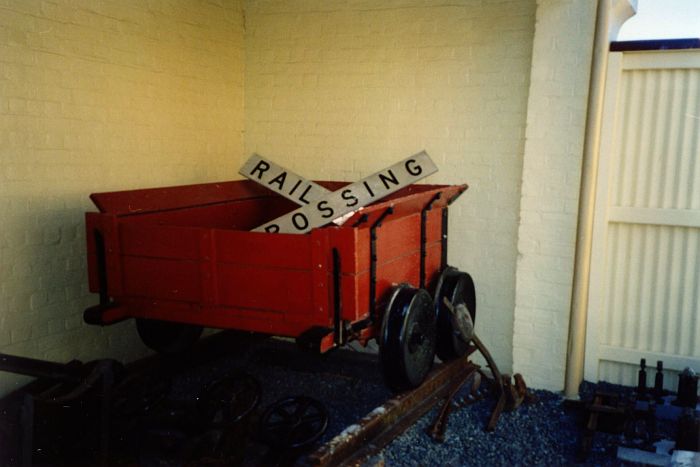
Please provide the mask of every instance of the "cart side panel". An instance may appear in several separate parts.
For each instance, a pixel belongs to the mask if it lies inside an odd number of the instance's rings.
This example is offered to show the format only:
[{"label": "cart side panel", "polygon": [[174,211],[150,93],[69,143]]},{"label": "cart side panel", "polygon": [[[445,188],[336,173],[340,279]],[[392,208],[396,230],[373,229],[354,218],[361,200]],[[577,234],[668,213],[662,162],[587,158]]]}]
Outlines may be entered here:
[{"label": "cart side panel", "polygon": [[308,327],[329,325],[329,278],[327,234],[323,232],[316,232],[309,235],[274,234],[216,230],[216,285],[220,304],[243,310],[270,312],[281,312],[286,322],[300,323]]},{"label": "cart side panel", "polygon": [[337,250],[340,262],[340,268],[341,320],[353,322],[366,318],[368,313],[369,276],[370,252],[370,240],[369,229],[329,227],[321,230],[329,233],[329,248]]},{"label": "cart side panel", "polygon": [[206,306],[198,304],[179,301],[155,300],[137,297],[129,297],[124,299],[124,305],[133,311],[134,315],[154,319],[202,325],[216,328],[244,330],[282,336],[296,337],[308,328],[305,324],[286,321],[283,313],[267,311],[243,310],[220,306]]},{"label": "cart side panel", "polygon": [[407,283],[417,287],[419,282],[419,269],[420,253],[418,249],[407,254],[388,262],[378,264],[377,269],[377,284],[376,288],[377,306],[388,293],[392,286],[401,283]]},{"label": "cart side panel", "polygon": [[291,315],[297,321],[303,321],[310,320],[319,325],[324,325],[321,323],[331,323],[334,315],[333,302],[334,287],[333,276],[333,254],[330,247],[331,243],[330,238],[332,231],[323,229],[317,229],[310,234],[311,252],[311,262],[312,284],[313,306],[301,315]]},{"label": "cart side panel", "polygon": [[341,279],[342,319],[352,322],[367,318],[369,310],[369,275],[369,270],[356,274],[344,274]]},{"label": "cart side panel", "polygon": [[218,263],[229,263],[244,266],[252,266],[266,268],[293,269],[301,269],[306,270],[310,269],[311,255],[311,243],[309,236],[288,234],[272,234],[253,232],[247,232],[227,230],[215,230],[216,255]]},{"label": "cart side panel", "polygon": [[[380,227],[376,228],[377,256],[375,309],[378,317],[383,308],[386,297],[393,285],[403,282],[418,286],[420,281],[421,231],[421,217],[420,212],[397,218],[388,216]],[[343,319],[353,322],[367,318],[369,314],[371,277],[370,272],[370,227],[359,229],[342,229],[335,237],[342,255],[342,289]],[[442,209],[436,208],[426,212],[426,228],[425,261],[426,287],[431,290],[440,273],[442,245]]]},{"label": "cart side panel", "polygon": [[189,302],[201,302],[202,294],[199,262],[189,260],[175,260],[171,259],[123,256],[124,286],[125,295],[137,297],[148,297],[154,299],[165,299]]},{"label": "cart side panel", "polygon": [[312,280],[311,271],[240,265],[223,263],[218,265],[218,277],[217,282],[221,304],[240,309],[246,309],[275,312],[285,312],[285,320],[295,320],[295,315],[308,314],[313,307]]},{"label": "cart side panel", "polygon": [[197,260],[201,259],[200,244],[203,229],[155,225],[148,225],[122,221],[120,227],[120,240],[121,252],[123,256],[145,257],[155,258],[185,260]]},{"label": "cart side panel", "polygon": [[[382,226],[377,229],[377,258],[378,266],[388,262],[391,262],[406,255],[410,255],[420,251],[421,229],[420,225],[421,223],[420,213],[402,217],[397,219],[391,219],[390,215]],[[418,273],[419,262],[414,266],[415,271],[411,271],[406,277],[411,277]],[[412,283],[417,285],[417,281]]]},{"label": "cart side panel", "polygon": [[95,193],[89,196],[101,212],[119,215],[126,215],[151,212],[156,212],[218,203],[236,199],[240,200],[269,195],[270,191],[253,182],[245,180],[188,185],[119,191],[115,192]]},{"label": "cart side panel", "polygon": [[272,194],[255,198],[238,200],[228,200],[215,204],[187,207],[143,214],[135,213],[122,218],[128,218],[130,223],[168,225],[190,227],[202,227],[248,231],[268,221],[284,214],[294,209],[295,204],[290,201]]},{"label": "cart side panel", "polygon": [[426,278],[426,288],[432,295],[433,293],[442,268],[442,249],[443,245],[442,238],[442,228],[443,218],[442,213],[447,207],[435,209],[428,211],[426,221],[426,258],[425,262]]}]

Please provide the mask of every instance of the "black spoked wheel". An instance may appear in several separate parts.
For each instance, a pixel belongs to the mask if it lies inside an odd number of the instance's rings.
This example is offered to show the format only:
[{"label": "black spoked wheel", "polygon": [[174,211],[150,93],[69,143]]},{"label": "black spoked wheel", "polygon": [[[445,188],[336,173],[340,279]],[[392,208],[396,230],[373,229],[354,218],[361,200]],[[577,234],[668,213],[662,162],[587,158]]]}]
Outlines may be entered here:
[{"label": "black spoked wheel", "polygon": [[166,354],[175,354],[183,352],[189,349],[199,338],[203,329],[201,326],[156,320],[137,318],[136,323],[137,330],[141,339],[146,346],[159,353]]},{"label": "black spoked wheel", "polygon": [[432,300],[429,293],[423,289],[417,289],[403,283],[393,291],[383,317],[381,332],[379,338],[379,358],[386,384],[393,391],[398,392],[417,387],[422,383],[432,366],[435,354],[436,326]]},{"label": "black spoked wheel", "polygon": [[200,398],[200,408],[207,420],[217,427],[225,428],[233,426],[247,417],[257,406],[260,400],[262,390],[259,382],[251,376],[246,374],[234,374],[217,381],[207,388]]},{"label": "black spoked wheel", "polygon": [[295,450],[307,447],[314,443],[323,435],[328,425],[328,412],[320,401],[306,396],[298,396],[281,400],[275,403],[266,410],[260,420],[260,436],[264,442],[274,447],[287,450]]},{"label": "black spoked wheel", "polygon": [[438,357],[443,361],[448,361],[464,355],[468,349],[468,344],[455,331],[450,311],[444,302],[445,297],[454,305],[465,304],[474,323],[476,312],[476,299],[474,282],[470,275],[453,267],[447,267],[442,273],[437,284],[434,303],[437,320],[437,339],[436,352]]}]

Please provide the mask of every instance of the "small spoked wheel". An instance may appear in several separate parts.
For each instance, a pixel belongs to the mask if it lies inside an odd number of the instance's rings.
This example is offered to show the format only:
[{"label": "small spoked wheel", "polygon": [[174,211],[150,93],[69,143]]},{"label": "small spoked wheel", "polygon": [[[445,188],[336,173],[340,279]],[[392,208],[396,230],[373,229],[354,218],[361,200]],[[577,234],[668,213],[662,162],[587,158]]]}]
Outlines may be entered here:
[{"label": "small spoked wheel", "polygon": [[422,383],[432,366],[435,354],[436,333],[435,318],[432,299],[426,290],[414,288],[407,284],[401,284],[394,289],[383,317],[379,341],[379,358],[386,384],[391,390],[398,392],[417,387]]},{"label": "small spoked wheel", "polygon": [[438,357],[443,361],[453,360],[466,354],[469,344],[459,336],[454,323],[452,314],[444,302],[445,298],[456,307],[459,303],[465,305],[474,323],[476,312],[476,298],[474,282],[470,275],[453,267],[447,267],[441,274],[436,288],[434,304],[437,321],[437,335],[436,352]]},{"label": "small spoked wheel", "polygon": [[146,346],[159,353],[166,354],[174,354],[181,353],[189,349],[199,338],[202,332],[203,328],[200,326],[174,322],[136,318],[136,325],[138,333],[141,339]]},{"label": "small spoked wheel", "polygon": [[264,442],[274,447],[282,449],[296,450],[310,446],[322,436],[328,425],[328,412],[320,401],[306,396],[298,396],[281,400],[275,403],[266,410],[260,420],[260,436]]},{"label": "small spoked wheel", "polygon": [[200,399],[201,410],[207,420],[217,427],[226,428],[234,425],[242,420],[256,408],[260,400],[262,390],[258,381],[250,375],[244,374],[235,374],[217,381],[207,388]]}]

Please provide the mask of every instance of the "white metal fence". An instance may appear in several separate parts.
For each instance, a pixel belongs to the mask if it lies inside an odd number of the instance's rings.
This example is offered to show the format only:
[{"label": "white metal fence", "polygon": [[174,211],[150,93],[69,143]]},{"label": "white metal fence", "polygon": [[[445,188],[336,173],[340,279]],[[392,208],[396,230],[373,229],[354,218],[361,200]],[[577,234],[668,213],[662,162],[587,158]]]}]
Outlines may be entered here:
[{"label": "white metal fence", "polygon": [[[635,385],[640,358],[645,358],[651,367],[660,359],[669,370],[681,370],[688,365],[700,371],[700,50],[614,53],[609,54],[593,237],[586,350],[585,379]],[[668,388],[675,387],[676,377],[666,379]]]}]

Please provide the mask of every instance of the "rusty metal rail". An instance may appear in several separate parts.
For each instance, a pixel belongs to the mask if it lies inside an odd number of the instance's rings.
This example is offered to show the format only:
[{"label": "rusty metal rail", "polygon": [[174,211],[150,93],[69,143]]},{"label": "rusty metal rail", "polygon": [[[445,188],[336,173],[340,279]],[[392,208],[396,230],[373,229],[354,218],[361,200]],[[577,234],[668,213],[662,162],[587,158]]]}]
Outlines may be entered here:
[{"label": "rusty metal rail", "polygon": [[[439,365],[418,388],[401,394],[391,399],[368,414],[357,423],[348,427],[334,438],[301,461],[299,465],[320,466],[336,466],[353,464],[378,452],[392,440],[405,431],[434,406],[448,395],[458,382],[462,382],[475,372],[479,367],[468,360],[468,355],[451,362]],[[476,349],[471,349],[470,354]]]}]

